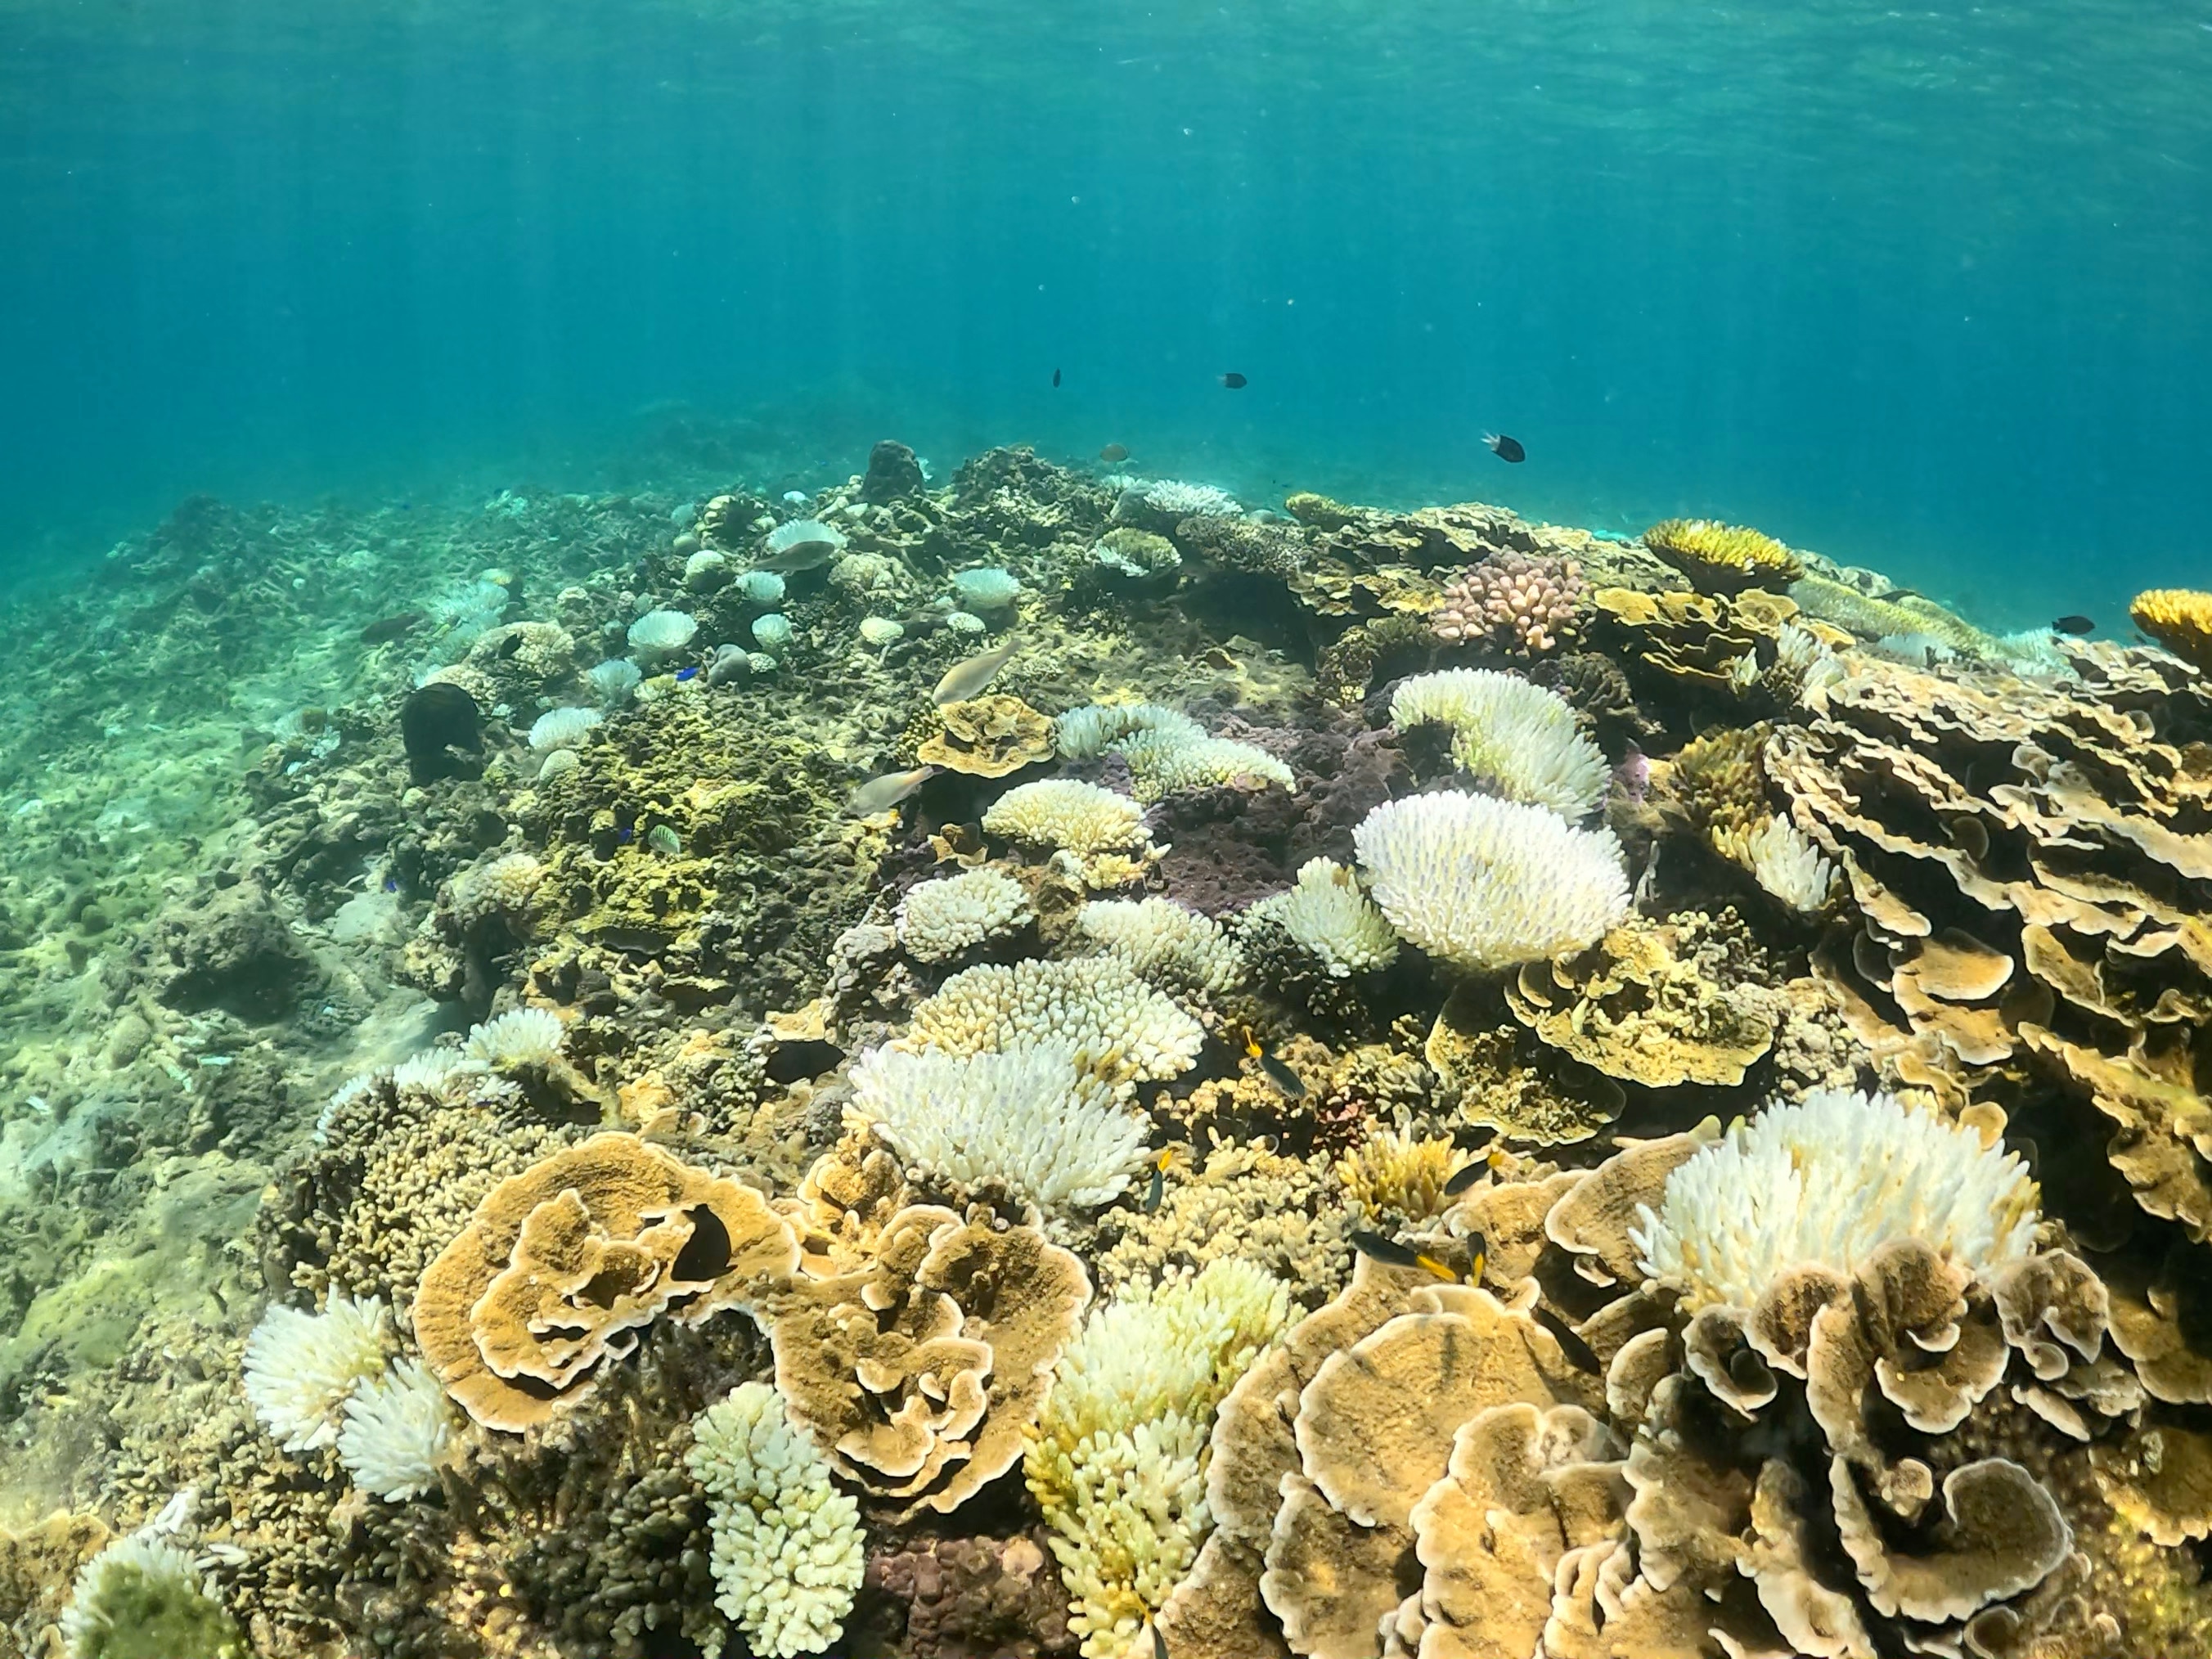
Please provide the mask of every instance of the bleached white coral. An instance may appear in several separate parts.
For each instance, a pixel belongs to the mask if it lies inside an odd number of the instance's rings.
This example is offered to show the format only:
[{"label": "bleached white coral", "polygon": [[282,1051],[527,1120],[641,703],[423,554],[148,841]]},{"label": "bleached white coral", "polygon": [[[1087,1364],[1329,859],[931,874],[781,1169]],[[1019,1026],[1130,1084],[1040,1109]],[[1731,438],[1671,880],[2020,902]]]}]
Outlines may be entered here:
[{"label": "bleached white coral", "polygon": [[247,1339],[243,1355],[243,1391],[259,1420],[285,1451],[299,1452],[331,1445],[338,1432],[337,1411],[359,1382],[383,1370],[386,1308],[379,1297],[353,1297],[332,1290],[323,1313],[313,1314],[283,1304],[270,1305]]},{"label": "bleached white coral", "polygon": [[1155,896],[1139,901],[1104,900],[1086,903],[1076,916],[1077,934],[1125,962],[1141,978],[1168,989],[1217,997],[1241,980],[1244,963],[1237,944],[1217,921],[1167,899]]},{"label": "bleached white coral", "polygon": [[1014,603],[1023,591],[1021,581],[1010,572],[1000,567],[976,567],[953,573],[952,583],[963,607],[977,611],[988,611],[1003,609]]},{"label": "bleached white coral", "polygon": [[1213,736],[1187,739],[1158,731],[1135,733],[1115,746],[1128,763],[1133,791],[1141,801],[1154,801],[1171,794],[1246,781],[1295,789],[1295,775],[1285,763],[1252,744]]},{"label": "bleached white coral", "polygon": [[894,619],[874,616],[864,617],[858,625],[858,632],[864,643],[881,647],[887,646],[902,638],[905,631],[903,625]]},{"label": "bleached white coral", "polygon": [[527,738],[531,749],[540,751],[569,747],[584,739],[603,718],[599,710],[573,707],[551,708],[538,717],[531,726]]},{"label": "bleached white coral", "polygon": [[495,1070],[549,1066],[560,1056],[565,1031],[560,1018],[546,1009],[520,1007],[472,1027],[461,1049],[465,1058]]},{"label": "bleached white coral", "polygon": [[1048,779],[1016,787],[1000,796],[981,821],[986,833],[1029,845],[1063,849],[1085,855],[1113,852],[1135,852],[1149,840],[1140,805],[1127,797],[1092,784],[1073,779]]},{"label": "bleached white coral", "polygon": [[1183,742],[1195,742],[1207,736],[1200,724],[1181,712],[1150,702],[1117,704],[1090,704],[1062,713],[1054,722],[1054,738],[1058,753],[1070,758],[1091,758],[1103,754],[1113,745],[1139,732],[1160,732]]},{"label": "bleached white coral", "polygon": [[781,1659],[823,1650],[837,1639],[863,1576],[865,1540],[854,1498],[834,1489],[823,1456],[790,1423],[780,1395],[766,1383],[746,1382],[696,1418],[686,1467],[707,1492],[717,1607],[743,1631],[750,1650],[763,1659]]},{"label": "bleached white coral", "polygon": [[1027,892],[1018,882],[1000,871],[980,867],[951,878],[923,882],[907,891],[897,909],[896,929],[901,945],[917,961],[945,961],[1024,926],[1033,918]]},{"label": "bleached white coral", "polygon": [[525,852],[506,854],[464,871],[453,879],[450,893],[453,911],[463,922],[473,921],[490,914],[514,915],[526,910],[544,876],[544,867],[535,857]]},{"label": "bleached white coral", "polygon": [[432,1097],[441,1097],[448,1082],[459,1073],[480,1070],[478,1064],[470,1060],[458,1047],[438,1045],[419,1052],[394,1067],[392,1076],[395,1090],[403,1093],[416,1092]]},{"label": "bleached white coral", "polygon": [[107,1544],[79,1570],[58,1623],[64,1659],[106,1659],[110,1655],[163,1653],[166,1659],[244,1659],[248,1649],[234,1621],[222,1607],[212,1583],[203,1579],[190,1554],[148,1527]]},{"label": "bleached white coral", "polygon": [[1241,517],[1243,508],[1233,495],[1217,487],[1172,480],[1157,480],[1142,487],[1142,500],[1155,511],[1176,517]]},{"label": "bleached white coral", "polygon": [[1820,910],[1835,889],[1836,868],[1816,845],[1786,818],[1778,814],[1747,831],[1715,833],[1717,849],[1747,870],[1768,893],[1793,909],[1807,914]]},{"label": "bleached white coral", "polygon": [[872,1129],[895,1150],[904,1163],[945,1182],[969,1187],[997,1185],[1043,1209],[1099,1206],[1117,1198],[1143,1159],[1151,1120],[1122,1106],[1121,1090],[1064,1045],[1048,1045],[969,1055],[878,1048],[864,1053],[850,1072],[854,1094],[847,1121]]},{"label": "bleached white coral", "polygon": [[1911,1236],[1978,1273],[2030,1253],[2038,1217],[2037,1189],[2018,1155],[1985,1145],[1978,1132],[1932,1112],[1909,1110],[1893,1097],[1821,1089],[1796,1103],[1777,1102],[1685,1162],[1668,1176],[1658,1210],[1639,1205],[1641,1224],[1629,1231],[1644,1273],[1683,1289],[1690,1309],[1720,1304],[1750,1309],[1780,1271],[1807,1262],[1849,1273],[1886,1242]]},{"label": "bleached white coral", "polygon": [[1205,1491],[1212,1419],[1220,1401],[1288,1322],[1288,1289],[1247,1261],[1218,1259],[1195,1277],[1172,1274],[1158,1285],[1136,1279],[1115,1303],[1095,1310],[1060,1358],[1042,1411],[1028,1435],[1024,1475],[1054,1534],[1050,1540],[1075,1607],[1070,1620],[1087,1659],[1109,1659],[1133,1650],[1145,1624],[1186,1575],[1212,1525]]},{"label": "bleached white coral", "polygon": [[444,1388],[436,1376],[414,1358],[400,1358],[386,1372],[362,1382],[344,1403],[343,1424],[336,1438],[337,1455],[359,1489],[391,1503],[425,1493],[436,1486],[438,1464],[454,1437],[453,1413]]},{"label": "bleached white coral", "polygon": [[1581,830],[1544,807],[1452,791],[1387,801],[1372,811],[1354,830],[1354,843],[1374,901],[1401,938],[1453,967],[1484,974],[1586,947],[1629,914],[1630,896],[1618,842],[1609,830]]},{"label": "bleached white coral", "polygon": [[934,994],[919,1004],[902,1046],[933,1048],[961,1055],[1055,1045],[1083,1054],[1094,1065],[1142,1080],[1165,1079],[1191,1068],[1204,1042],[1203,1027],[1168,997],[1144,983],[1120,957],[1108,956],[1062,961],[1030,959],[1008,966],[988,963],[955,975]]},{"label": "bleached white coral", "polygon": [[772,558],[788,553],[801,546],[823,545],[834,552],[847,546],[847,537],[832,526],[814,519],[800,519],[777,526],[767,536],[764,545],[764,556]]},{"label": "bleached white coral", "polygon": [[1485,670],[1455,669],[1413,676],[1400,684],[1391,698],[1392,725],[1401,731],[1422,723],[1437,722],[1451,729],[1454,762],[1477,780],[1512,799],[1546,806],[1573,820],[1587,815],[1602,797],[1609,777],[1603,756],[1582,732],[1571,707],[1555,693],[1515,675]]},{"label": "bleached white coral", "polygon": [[1255,902],[1244,912],[1245,923],[1272,923],[1282,928],[1293,943],[1316,958],[1330,976],[1339,978],[1388,966],[1396,958],[1400,943],[1387,919],[1359,887],[1352,871],[1332,860],[1319,856],[1301,866],[1293,887]]},{"label": "bleached white coral", "polygon": [[668,655],[681,650],[690,642],[698,629],[696,618],[685,612],[665,609],[647,611],[629,625],[626,639],[632,650],[647,657]]},{"label": "bleached white coral", "polygon": [[610,706],[625,701],[642,679],[642,672],[637,664],[628,659],[612,659],[599,663],[587,672],[586,677],[603,701]]}]

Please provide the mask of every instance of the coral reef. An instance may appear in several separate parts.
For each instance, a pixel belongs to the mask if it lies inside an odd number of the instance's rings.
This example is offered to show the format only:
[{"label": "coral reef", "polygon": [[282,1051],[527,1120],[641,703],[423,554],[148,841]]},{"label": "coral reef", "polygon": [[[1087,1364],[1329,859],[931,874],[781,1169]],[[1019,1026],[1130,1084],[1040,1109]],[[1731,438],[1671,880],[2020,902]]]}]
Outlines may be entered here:
[{"label": "coral reef", "polygon": [[2197,1652],[2212,1630],[2211,1119],[2203,1070],[2212,1015],[2212,718],[2197,595],[2145,594],[2136,619],[2166,649],[1991,634],[1879,576],[1704,521],[1622,540],[1471,503],[1395,512],[1301,493],[1280,517],[1203,484],[1099,475],[1002,448],[939,482],[890,440],[824,489],[728,459],[623,495],[514,495],[419,512],[185,507],[45,615],[0,622],[38,695],[0,757],[14,827],[0,860],[0,1479],[23,1497],[0,1536],[0,1647],[28,1652],[623,1659],[692,1653],[1485,1659],[2098,1659]]}]

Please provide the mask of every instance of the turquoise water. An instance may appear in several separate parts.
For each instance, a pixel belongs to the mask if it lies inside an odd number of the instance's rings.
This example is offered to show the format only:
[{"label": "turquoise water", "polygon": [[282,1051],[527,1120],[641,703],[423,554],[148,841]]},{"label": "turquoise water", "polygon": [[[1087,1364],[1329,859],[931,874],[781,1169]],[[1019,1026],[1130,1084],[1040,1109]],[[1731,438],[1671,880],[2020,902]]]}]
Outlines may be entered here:
[{"label": "turquoise water", "polygon": [[[1914,8],[1582,3],[930,5],[9,4],[0,14],[0,560],[18,570],[86,560],[191,490],[295,501],[738,468],[811,487],[850,471],[867,439],[896,432],[944,465],[997,441],[1079,457],[1119,441],[1150,471],[1218,482],[1259,500],[1297,486],[1389,502],[1481,497],[1534,514],[1627,532],[1671,513],[1719,514],[1892,574],[2009,627],[2083,609],[2110,623],[2134,586],[2202,579],[2212,348],[2203,310],[2212,252],[2212,7],[2082,3]],[[1518,435],[1531,459],[1510,470],[1480,447],[1485,429]]]}]

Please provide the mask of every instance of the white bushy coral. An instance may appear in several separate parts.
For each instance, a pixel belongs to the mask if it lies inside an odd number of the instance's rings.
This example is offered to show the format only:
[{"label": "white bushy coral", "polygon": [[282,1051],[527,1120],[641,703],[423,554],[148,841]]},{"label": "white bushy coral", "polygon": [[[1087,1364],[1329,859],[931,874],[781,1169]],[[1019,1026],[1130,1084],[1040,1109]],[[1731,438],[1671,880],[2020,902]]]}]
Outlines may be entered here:
[{"label": "white bushy coral", "polygon": [[464,1058],[495,1070],[509,1070],[550,1065],[560,1056],[565,1031],[559,1017],[544,1009],[521,1007],[472,1027],[462,1048]]},{"label": "white bushy coral", "polygon": [[1254,745],[1229,738],[1209,737],[1188,739],[1156,731],[1137,733],[1114,746],[1128,763],[1133,791],[1141,801],[1156,801],[1168,795],[1243,781],[1276,785],[1288,791],[1295,789],[1295,775],[1288,764]]},{"label": "white bushy coral", "polygon": [[681,650],[690,642],[698,629],[696,618],[687,612],[662,609],[647,611],[635,619],[627,630],[627,642],[634,652],[648,658],[668,655]]},{"label": "white bushy coral", "polygon": [[1061,714],[1054,723],[1057,752],[1069,758],[1094,758],[1105,753],[1114,745],[1139,732],[1156,732],[1180,741],[1195,742],[1207,736],[1201,726],[1183,713],[1150,702],[1117,704],[1089,704]]},{"label": "white bushy coral", "polygon": [[604,718],[598,710],[586,708],[563,707],[549,709],[534,721],[526,738],[532,750],[544,751],[569,747],[586,738]]},{"label": "white bushy coral", "polygon": [[1149,838],[1139,804],[1115,792],[1078,780],[1049,779],[1018,786],[999,797],[981,821],[986,833],[1027,845],[1063,849],[1083,855],[1137,851]]},{"label": "white bushy coral", "polygon": [[917,961],[935,963],[947,960],[1010,933],[1034,919],[1027,892],[1018,882],[1000,871],[980,867],[951,878],[920,883],[906,893],[898,908],[896,928],[902,945]]},{"label": "white bushy coral", "polygon": [[1218,997],[1243,978],[1243,964],[1239,947],[1218,922],[1167,899],[1154,896],[1139,901],[1103,900],[1085,904],[1076,919],[1076,933],[1100,949],[1123,960],[1140,977],[1168,989]]},{"label": "white bushy coral", "polygon": [[763,1659],[781,1659],[823,1650],[838,1639],[863,1575],[866,1542],[854,1498],[834,1489],[827,1461],[791,1424],[777,1391],[764,1383],[746,1382],[696,1419],[686,1467],[707,1492],[717,1607],[743,1632],[750,1651]]},{"label": "white bushy coral", "polygon": [[269,1308],[247,1339],[243,1355],[243,1390],[259,1420],[284,1450],[295,1453],[330,1445],[337,1437],[339,1410],[358,1384],[383,1370],[386,1309],[380,1298],[350,1297],[333,1291],[323,1312],[316,1315],[280,1304]]},{"label": "white bushy coral", "polygon": [[1060,1360],[1043,1408],[1028,1436],[1024,1474],[1045,1516],[1074,1609],[1070,1620],[1087,1659],[1104,1659],[1133,1650],[1146,1625],[1188,1571],[1212,1523],[1204,1490],[1212,1419],[1220,1401],[1289,1320],[1288,1287],[1251,1263],[1232,1257],[1217,1260],[1196,1276],[1172,1275],[1157,1286],[1138,1279],[1114,1303],[1094,1310]]},{"label": "white bushy coral", "polygon": [[853,1097],[847,1121],[870,1128],[893,1147],[903,1162],[947,1182],[968,1187],[1000,1186],[1042,1208],[1095,1207],[1112,1202],[1142,1162],[1151,1120],[1122,1106],[1120,1090],[1065,1046],[1054,1045],[961,1056],[934,1050],[872,1049],[851,1069]]},{"label": "white bushy coral", "polygon": [[1139,1079],[1165,1079],[1191,1068],[1204,1042],[1203,1027],[1168,997],[1144,983],[1120,957],[1107,956],[1063,961],[1028,959],[1010,966],[987,964],[957,973],[917,1007],[902,1045],[963,1055],[1054,1045],[1085,1054],[1095,1063]]},{"label": "white bushy coral", "polygon": [[464,1054],[459,1048],[440,1045],[417,1053],[395,1067],[391,1076],[395,1091],[403,1093],[417,1093],[434,1097],[442,1097],[449,1083],[459,1074],[481,1073],[481,1066]]},{"label": "white bushy coral", "polygon": [[1796,1103],[1777,1102],[1680,1165],[1668,1177],[1657,1210],[1640,1205],[1641,1224],[1629,1231],[1644,1273],[1681,1289],[1691,1309],[1720,1304],[1750,1309],[1782,1270],[1809,1262],[1850,1273],[1885,1242],[1914,1237],[1977,1273],[2031,1253],[2038,1216],[2038,1191],[2019,1155],[1986,1146],[1978,1132],[1931,1112],[1910,1110],[1893,1097],[1823,1089]]},{"label": "white bushy coral", "polygon": [[401,1358],[382,1374],[362,1382],[344,1404],[343,1425],[335,1439],[337,1455],[360,1490],[392,1503],[418,1496],[436,1486],[438,1464],[454,1437],[454,1417],[444,1388],[435,1375],[413,1358]]},{"label": "white bushy coral", "polygon": [[1280,927],[1296,945],[1316,958],[1329,975],[1340,978],[1389,966],[1396,957],[1400,944],[1387,919],[1359,887],[1352,870],[1326,857],[1317,857],[1301,866],[1294,886],[1256,902],[1244,912],[1245,923],[1271,923]]},{"label": "white bushy coral", "polygon": [[1770,895],[1795,910],[1808,914],[1821,909],[1834,890],[1836,868],[1813,842],[1786,818],[1775,814],[1750,830],[1715,836],[1717,849],[1747,870]]},{"label": "white bushy coral", "polygon": [[529,853],[515,852],[502,854],[459,873],[451,880],[450,895],[454,914],[465,923],[493,915],[515,915],[527,910],[545,874],[542,863]]},{"label": "white bushy coral", "polygon": [[1413,676],[1401,683],[1392,697],[1391,722],[1401,732],[1423,723],[1441,723],[1451,730],[1454,762],[1473,777],[1512,799],[1547,806],[1569,818],[1580,818],[1594,809],[1607,786],[1607,769],[1601,753],[1581,731],[1571,707],[1553,692],[1515,675],[1484,670],[1455,669]]},{"label": "white bushy coral", "polygon": [[1489,973],[1586,947],[1628,915],[1631,900],[1617,841],[1609,830],[1578,830],[1547,808],[1452,791],[1389,801],[1373,810],[1354,831],[1354,843],[1373,898],[1401,937],[1452,967]]}]

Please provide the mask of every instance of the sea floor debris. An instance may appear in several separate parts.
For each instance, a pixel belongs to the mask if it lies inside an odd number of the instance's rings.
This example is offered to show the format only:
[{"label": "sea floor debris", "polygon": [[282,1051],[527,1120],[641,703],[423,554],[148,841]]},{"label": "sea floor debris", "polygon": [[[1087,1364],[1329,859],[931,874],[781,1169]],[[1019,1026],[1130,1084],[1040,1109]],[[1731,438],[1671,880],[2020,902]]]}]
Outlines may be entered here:
[{"label": "sea floor debris", "polygon": [[1001,448],[935,487],[890,442],[849,482],[794,501],[723,477],[618,495],[512,495],[453,514],[238,512],[200,498],[110,556],[105,579],[0,617],[15,674],[0,856],[0,1654],[263,1656],[1078,1655],[1088,1659],[2075,1659],[2212,1652],[2212,719],[2190,594],[2148,598],[2164,649],[1996,639],[1923,598],[1758,532],[1699,520],[1626,543],[1469,503],[1399,513],[1300,494],[1264,516],[1206,486],[1100,476]]}]

